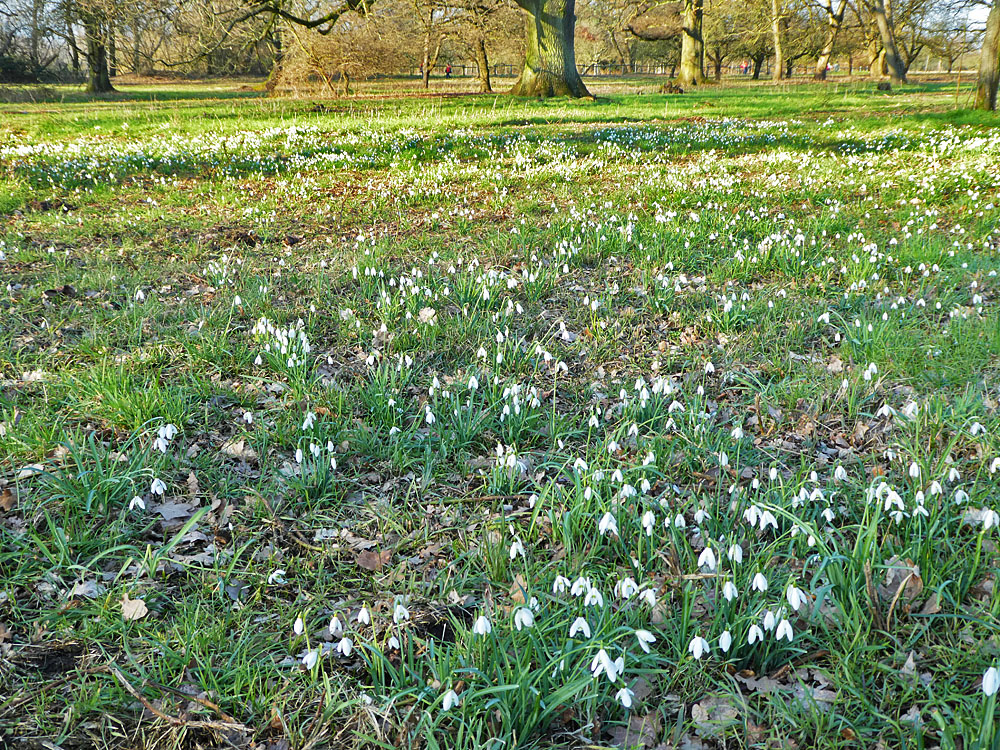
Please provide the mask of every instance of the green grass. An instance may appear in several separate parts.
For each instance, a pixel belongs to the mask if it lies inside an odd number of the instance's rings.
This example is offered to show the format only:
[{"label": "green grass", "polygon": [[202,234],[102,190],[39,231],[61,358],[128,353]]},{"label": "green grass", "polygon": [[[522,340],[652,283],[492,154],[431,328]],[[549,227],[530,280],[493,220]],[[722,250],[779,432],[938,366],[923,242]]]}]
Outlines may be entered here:
[{"label": "green grass", "polygon": [[658,96],[654,79],[595,84],[596,103],[398,95],[380,81],[358,98],[324,102],[264,98],[238,84],[137,86],[98,101],[58,87],[49,102],[0,105],[0,736],[33,747],[523,747],[996,747],[996,699],[983,694],[983,675],[1000,661],[997,535],[1000,218],[1000,120],[960,110],[953,85],[921,83],[884,96],[870,84],[710,86],[682,96]]}]

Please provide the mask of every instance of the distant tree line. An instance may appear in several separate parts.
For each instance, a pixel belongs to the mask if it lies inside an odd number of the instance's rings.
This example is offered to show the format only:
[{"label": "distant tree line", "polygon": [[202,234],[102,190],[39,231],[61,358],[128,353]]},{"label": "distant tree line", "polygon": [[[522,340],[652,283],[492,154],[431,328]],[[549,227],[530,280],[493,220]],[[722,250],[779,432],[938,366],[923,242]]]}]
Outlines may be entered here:
[{"label": "distant tree line", "polygon": [[952,71],[956,64],[980,52],[975,107],[995,110],[1000,62],[1000,0],[330,0],[0,0],[0,80],[19,82],[85,79],[90,92],[110,92],[117,74],[267,75],[271,87],[297,88],[318,85],[343,94],[355,79],[417,70],[425,87],[455,61],[473,63],[482,92],[493,88],[490,72],[499,62],[521,70],[511,93],[528,96],[589,96],[577,68],[614,62],[625,72],[650,62],[667,69],[680,87],[692,88],[732,70],[753,79],[768,76],[779,81],[806,67],[816,80],[825,80],[831,72],[859,73],[903,85],[912,71],[931,68]]}]

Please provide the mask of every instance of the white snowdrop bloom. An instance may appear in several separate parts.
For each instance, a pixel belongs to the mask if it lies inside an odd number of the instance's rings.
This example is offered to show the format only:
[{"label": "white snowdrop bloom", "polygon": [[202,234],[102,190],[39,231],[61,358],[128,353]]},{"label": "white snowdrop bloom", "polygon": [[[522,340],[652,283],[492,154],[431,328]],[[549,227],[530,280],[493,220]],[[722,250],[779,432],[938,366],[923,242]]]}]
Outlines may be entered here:
[{"label": "white snowdrop bloom", "polygon": [[954,494],[955,504],[966,504],[969,500],[969,496],[965,491],[961,489],[957,489]]},{"label": "white snowdrop bloom", "polygon": [[778,526],[776,517],[770,511],[766,510],[761,512],[759,525],[760,531],[765,531],[769,525],[777,531]]},{"label": "white snowdrop bloom", "polygon": [[730,561],[736,564],[742,563],[743,559],[743,551],[741,545],[733,544],[727,549],[727,556]]},{"label": "white snowdrop bloom", "polygon": [[791,624],[788,619],[782,619],[778,625],[776,631],[776,639],[780,641],[785,637],[790,643],[793,639],[793,632]]},{"label": "white snowdrop bloom", "polygon": [[570,592],[572,596],[577,597],[584,595],[591,589],[590,579],[581,575],[573,582]]},{"label": "white snowdrop bloom", "polygon": [[339,617],[333,616],[330,621],[328,628],[330,635],[335,638],[340,638],[343,634],[343,625]]},{"label": "white snowdrop bloom", "polygon": [[604,648],[601,648],[592,660],[590,668],[594,679],[598,679],[604,673],[607,677],[609,682],[613,683],[617,681],[619,672],[616,663],[612,661]]},{"label": "white snowdrop bloom", "polygon": [[656,519],[655,514],[651,511],[647,510],[642,516],[641,523],[648,537],[652,536],[654,525],[655,527]]},{"label": "white snowdrop bloom", "polygon": [[752,504],[744,511],[743,516],[744,521],[752,527],[756,526],[760,518],[760,509],[754,504]]},{"label": "white snowdrop bloom", "polygon": [[588,468],[588,464],[581,458],[577,458],[573,464],[573,470],[578,473],[585,472]]},{"label": "white snowdrop bloom", "polygon": [[776,466],[769,469],[769,480],[773,481],[777,479],[778,473]]},{"label": "white snowdrop bloom", "polygon": [[525,557],[525,553],[523,545],[520,539],[515,539],[511,545],[509,551],[509,557],[512,562],[517,556]]},{"label": "white snowdrop bloom", "polygon": [[451,709],[460,705],[461,701],[460,697],[454,690],[450,689],[443,695],[442,710],[446,712],[451,710]]},{"label": "white snowdrop bloom", "polygon": [[284,575],[285,577],[286,571],[283,569],[277,569],[270,573],[267,579],[267,583],[272,585],[275,584],[284,584],[285,582]]},{"label": "white snowdrop bloom", "polygon": [[675,517],[673,523],[675,528],[682,529],[686,527],[686,520],[682,514],[678,513]]},{"label": "white snowdrop bloom", "polygon": [[348,637],[344,637],[337,643],[337,651],[342,655],[346,657],[350,656],[354,645],[352,640]]},{"label": "white snowdrop bloom", "polygon": [[305,630],[305,627],[303,619],[300,614],[295,621],[293,627],[293,631],[296,636],[302,636]]},{"label": "white snowdrop bloom", "polygon": [[470,390],[477,390],[479,387],[479,382],[477,378],[473,375],[469,380],[468,386]]},{"label": "white snowdrop bloom", "polygon": [[760,627],[756,625],[752,625],[749,630],[748,637],[748,645],[752,645],[756,642],[764,640],[764,633]]},{"label": "white snowdrop bloom", "polygon": [[656,642],[656,638],[650,631],[642,629],[635,630],[635,635],[640,646],[645,653],[650,653],[650,645]]},{"label": "white snowdrop bloom", "polygon": [[928,490],[928,494],[932,496],[939,495],[943,494],[943,488],[941,484],[937,479],[931,482]]},{"label": "white snowdrop bloom", "polygon": [[737,426],[731,431],[731,435],[734,440],[740,440],[744,437],[744,433],[743,429],[739,426]]},{"label": "white snowdrop bloom", "polygon": [[399,650],[401,645],[399,639],[395,635],[391,635],[387,642],[387,648],[390,650]]},{"label": "white snowdrop bloom", "polygon": [[762,573],[758,572],[752,580],[751,587],[754,591],[765,592],[768,588],[768,583],[766,578]]},{"label": "white snowdrop bloom", "polygon": [[243,421],[247,424],[252,424],[254,419],[252,411],[244,411],[242,415]]},{"label": "white snowdrop bloom", "polygon": [[356,616],[356,621],[363,624],[367,625],[371,624],[371,616],[369,611],[366,607],[362,607],[359,611]]},{"label": "white snowdrop bloom", "polygon": [[625,709],[629,709],[633,706],[634,692],[626,687],[622,687],[615,693],[615,699],[620,702]]},{"label": "white snowdrop bloom", "polygon": [[146,506],[144,500],[139,496],[134,496],[130,501],[128,507],[130,511],[137,508],[140,510],[145,510]]},{"label": "white snowdrop bloom", "polygon": [[710,361],[706,363],[704,370],[706,374],[713,374],[716,368],[713,363]]},{"label": "white snowdrop bloom", "polygon": [[393,621],[397,624],[407,621],[411,618],[407,608],[401,603],[397,602],[394,607],[393,614]]},{"label": "white snowdrop bloom", "polygon": [[706,547],[699,556],[698,561],[698,568],[708,568],[709,571],[715,571],[717,564],[717,562],[715,554],[711,547]]},{"label": "white snowdrop bloom", "polygon": [[303,656],[302,663],[307,670],[311,670],[318,662],[320,655],[320,649],[311,649]]},{"label": "white snowdrop bloom", "polygon": [[726,600],[730,602],[739,597],[738,589],[732,581],[726,581],[723,587],[723,595]]},{"label": "white snowdrop bloom", "polygon": [[708,512],[702,508],[699,508],[694,514],[693,518],[696,524],[699,525],[703,524],[710,516]]},{"label": "white snowdrop bloom", "polygon": [[948,474],[948,481],[952,483],[960,481],[961,477],[960,472],[954,467],[950,467]]},{"label": "white snowdrop bloom", "polygon": [[617,523],[615,518],[610,512],[606,512],[599,522],[599,533],[603,536],[610,532],[617,536],[619,535]]},{"label": "white snowdrop bloom", "polygon": [[769,632],[774,629],[777,622],[776,616],[771,610],[767,610],[764,615],[763,620],[763,624],[764,630]]},{"label": "white snowdrop bloom", "polygon": [[719,644],[720,650],[724,653],[728,653],[731,647],[732,643],[732,636],[729,630],[725,630],[721,635],[719,639]]},{"label": "white snowdrop bloom", "polygon": [[802,606],[808,602],[808,598],[802,590],[793,585],[789,585],[785,593],[788,602],[793,611],[798,611]]},{"label": "white snowdrop bloom", "polygon": [[585,639],[591,638],[591,630],[586,620],[582,617],[577,617],[570,626],[569,633],[569,638],[575,638],[578,633],[583,633]]},{"label": "white snowdrop bloom", "polygon": [[990,465],[989,470],[991,474],[996,472],[1000,467],[1000,457],[998,457],[993,459]]},{"label": "white snowdrop bloom", "polygon": [[158,478],[154,478],[151,483],[150,490],[151,494],[161,496],[165,494],[166,486],[164,482]]},{"label": "white snowdrop bloom", "polygon": [[514,614],[514,625],[519,632],[523,629],[533,627],[534,623],[534,616],[530,609],[525,607],[519,607]]},{"label": "white snowdrop bloom", "polygon": [[492,632],[492,625],[489,619],[483,615],[480,615],[473,624],[473,633],[480,636],[486,636]]},{"label": "white snowdrop bloom", "polygon": [[655,607],[657,602],[656,593],[654,589],[643,589],[639,595],[639,599],[650,608]]},{"label": "white snowdrop bloom", "polygon": [[630,576],[627,576],[617,583],[615,587],[615,593],[622,599],[627,600],[639,592],[639,587],[635,579]]},{"label": "white snowdrop bloom", "polygon": [[141,289],[137,289],[134,296],[135,301],[140,302],[145,301],[145,295]]},{"label": "white snowdrop bloom", "polygon": [[982,681],[982,690],[987,697],[995,695],[1000,687],[1000,671],[995,667],[989,667],[984,673]]},{"label": "white snowdrop bloom", "polygon": [[316,420],[316,414],[310,411],[306,413],[306,414],[301,427],[302,431],[306,431],[312,428]]},{"label": "white snowdrop bloom", "polygon": [[848,475],[846,471],[843,466],[838,465],[834,471],[834,481],[840,482],[847,481]]},{"label": "white snowdrop bloom", "polygon": [[710,644],[703,638],[699,636],[695,636],[689,643],[688,650],[694,659],[699,660],[701,659],[703,655],[710,653]]},{"label": "white snowdrop bloom", "polygon": [[584,606],[591,606],[604,607],[604,598],[600,591],[596,587],[592,587],[587,592],[584,598]]},{"label": "white snowdrop bloom", "polygon": [[569,579],[561,575],[557,575],[553,585],[553,594],[560,594],[565,593],[571,585]]},{"label": "white snowdrop bloom", "polygon": [[910,477],[915,479],[919,478],[921,471],[919,465],[915,462],[911,462],[909,466],[908,472]]},{"label": "white snowdrop bloom", "polygon": [[991,509],[985,509],[983,517],[983,531],[1000,526],[1000,514]]},{"label": "white snowdrop bloom", "polygon": [[295,456],[296,463],[300,464],[303,462],[304,456],[302,449],[298,448],[296,451]]}]

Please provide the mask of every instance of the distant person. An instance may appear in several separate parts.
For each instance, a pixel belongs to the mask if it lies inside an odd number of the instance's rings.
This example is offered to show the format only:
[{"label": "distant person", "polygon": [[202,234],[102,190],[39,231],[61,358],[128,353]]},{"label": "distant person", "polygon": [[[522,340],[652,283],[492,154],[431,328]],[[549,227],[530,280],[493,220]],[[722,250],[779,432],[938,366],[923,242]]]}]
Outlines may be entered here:
[{"label": "distant person", "polygon": [[448,64],[445,69],[445,74],[446,78],[450,78],[452,72],[452,68],[450,64]]}]

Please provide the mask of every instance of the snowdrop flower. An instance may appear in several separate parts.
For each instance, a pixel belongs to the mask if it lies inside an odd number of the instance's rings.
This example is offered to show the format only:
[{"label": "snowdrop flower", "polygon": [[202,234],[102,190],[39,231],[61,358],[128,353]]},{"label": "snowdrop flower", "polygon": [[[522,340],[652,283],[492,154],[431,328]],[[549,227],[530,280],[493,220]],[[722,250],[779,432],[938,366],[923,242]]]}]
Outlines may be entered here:
[{"label": "snowdrop flower", "polygon": [[763,592],[767,591],[768,585],[767,579],[762,573],[758,572],[752,580],[751,588],[756,591]]},{"label": "snowdrop flower", "polygon": [[590,668],[594,679],[598,679],[603,672],[608,678],[609,682],[613,683],[617,681],[619,672],[616,663],[611,660],[605,649],[601,648],[592,660]]},{"label": "snowdrop flower", "polygon": [[738,589],[732,581],[726,581],[723,587],[723,595],[727,601],[731,602],[739,596]]},{"label": "snowdrop flower", "polygon": [[786,619],[782,619],[778,625],[776,631],[776,637],[779,642],[782,638],[786,638],[790,643],[793,638],[793,633],[791,623]]},{"label": "snowdrop flower", "polygon": [[459,706],[461,702],[459,695],[454,690],[450,689],[444,694],[442,705],[442,710],[447,712],[453,708]]},{"label": "snowdrop flower", "polygon": [[343,634],[343,626],[338,616],[332,617],[328,627],[329,632],[332,637],[337,638],[341,637]]},{"label": "snowdrop flower", "polygon": [[395,624],[398,624],[409,620],[410,616],[406,607],[401,603],[396,602],[393,613],[393,620]]},{"label": "snowdrop flower", "polygon": [[242,415],[243,420],[247,425],[252,424],[254,419],[252,411],[244,411]]},{"label": "snowdrop flower", "polygon": [[600,591],[596,587],[592,587],[587,592],[584,599],[584,606],[593,606],[604,607],[604,598]]},{"label": "snowdrop flower", "polygon": [[920,477],[920,469],[919,465],[915,462],[911,462],[909,466],[908,472],[910,477],[915,479]]},{"label": "snowdrop flower", "polygon": [[479,381],[474,375],[470,377],[468,386],[470,390],[477,390],[479,387]]},{"label": "snowdrop flower", "polygon": [[982,681],[982,689],[987,698],[996,694],[1000,688],[1000,671],[995,667],[989,667],[984,673]]},{"label": "snowdrop flower", "polygon": [[284,575],[285,577],[286,571],[283,569],[277,569],[269,574],[267,580],[267,584],[284,584],[285,582]]},{"label": "snowdrop flower", "polygon": [[320,654],[320,649],[310,649],[302,659],[302,663],[307,670],[311,670],[317,664]]},{"label": "snowdrop flower", "polygon": [[732,644],[732,636],[729,630],[725,630],[721,635],[719,639],[719,644],[720,650],[724,653],[728,653]]},{"label": "snowdrop flower", "polygon": [[656,638],[649,630],[640,629],[635,631],[635,635],[640,646],[645,653],[650,653],[650,645],[656,642]]},{"label": "snowdrop flower", "polygon": [[553,594],[561,594],[566,592],[572,584],[569,579],[561,575],[557,575],[553,585]]},{"label": "snowdrop flower", "polygon": [[651,511],[647,510],[642,516],[641,523],[648,537],[651,537],[656,521],[655,514]]},{"label": "snowdrop flower", "polygon": [[525,628],[531,628],[534,624],[534,616],[530,609],[523,607],[519,607],[514,614],[514,623],[517,630],[520,631]]},{"label": "snowdrop flower", "polygon": [[984,509],[983,522],[983,529],[984,531],[994,527],[1000,526],[1000,514],[991,509]]},{"label": "snowdrop flower", "polygon": [[295,621],[293,627],[293,631],[296,636],[300,636],[304,634],[305,628],[303,619],[300,614]]},{"label": "snowdrop flower", "polygon": [[742,563],[743,559],[743,551],[741,545],[733,544],[727,549],[727,556],[730,561],[736,564]]},{"label": "snowdrop flower", "polygon": [[617,536],[618,536],[618,528],[616,520],[610,512],[606,512],[599,522],[599,533],[603,536],[610,532]]},{"label": "snowdrop flower", "polygon": [[144,501],[140,496],[135,496],[130,500],[128,508],[130,511],[137,508],[140,510],[145,510],[146,506]]},{"label": "snowdrop flower", "polygon": [[695,636],[689,644],[688,650],[694,659],[700,660],[704,654],[710,653],[710,645],[705,639],[699,636]]},{"label": "snowdrop flower", "polygon": [[516,539],[511,545],[509,551],[509,557],[512,562],[518,555],[524,558],[525,553],[523,545],[520,539]]},{"label": "snowdrop flower", "polygon": [[764,630],[769,632],[775,628],[776,623],[776,619],[775,614],[770,610],[766,610],[763,620],[763,624]]},{"label": "snowdrop flower", "polygon": [[793,611],[798,611],[800,607],[808,601],[807,597],[803,591],[793,585],[789,585],[786,591],[786,598]]},{"label": "snowdrop flower", "polygon": [[369,611],[366,607],[362,607],[359,611],[356,617],[356,621],[363,624],[367,625],[371,623],[371,616]]},{"label": "snowdrop flower", "polygon": [[625,709],[630,709],[633,704],[634,692],[626,687],[622,687],[615,695],[615,699],[619,701]]},{"label": "snowdrop flower", "polygon": [[587,639],[591,638],[591,630],[586,620],[582,617],[577,617],[571,625],[569,632],[569,638],[575,638],[577,633],[583,633],[584,637]]},{"label": "snowdrop flower", "polygon": [[346,657],[350,656],[350,655],[353,650],[353,642],[349,637],[344,637],[337,643],[337,651],[342,655]]},{"label": "snowdrop flower", "polygon": [[715,554],[711,547],[706,547],[699,556],[698,561],[698,567],[701,568],[705,567],[710,571],[714,571],[717,565],[717,562]]},{"label": "snowdrop flower", "polygon": [[480,615],[473,624],[473,633],[480,636],[484,636],[489,635],[492,631],[492,625],[489,619],[483,615]]},{"label": "snowdrop flower", "polygon": [[748,645],[752,645],[756,642],[763,641],[764,634],[761,628],[756,625],[752,625],[749,630],[748,637]]},{"label": "snowdrop flower", "polygon": [[164,482],[158,478],[154,478],[151,483],[150,490],[151,494],[156,495],[163,496],[166,490],[166,486]]},{"label": "snowdrop flower", "polygon": [[837,482],[847,481],[848,475],[846,471],[843,466],[838,465],[834,472],[834,480]]}]

